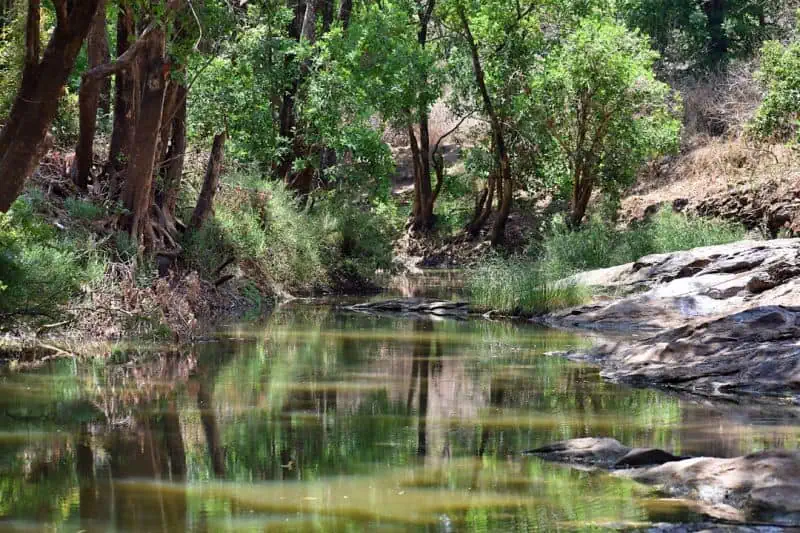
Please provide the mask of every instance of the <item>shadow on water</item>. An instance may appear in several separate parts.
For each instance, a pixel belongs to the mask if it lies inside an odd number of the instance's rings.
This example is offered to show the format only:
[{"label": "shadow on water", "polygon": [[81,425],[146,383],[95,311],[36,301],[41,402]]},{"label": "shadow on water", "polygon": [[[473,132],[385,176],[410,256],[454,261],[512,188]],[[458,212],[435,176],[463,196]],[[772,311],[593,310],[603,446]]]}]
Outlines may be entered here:
[{"label": "shadow on water", "polygon": [[596,371],[544,353],[581,346],[586,341],[565,333],[511,324],[480,321],[442,322],[343,314],[329,308],[307,306],[279,311],[261,328],[230,329],[221,341],[124,364],[60,360],[31,371],[0,374],[0,530],[55,528],[90,531],[195,531],[416,529],[429,531],[595,529],[610,525],[632,527],[660,521],[693,521],[701,519],[678,502],[666,501],[637,485],[599,473],[574,471],[519,456],[519,451],[561,439],[585,436],[611,436],[632,446],[656,446],[687,454],[735,455],[769,447],[799,447],[800,427],[791,412],[730,410],[726,407],[695,403],[656,391],[627,388],[603,382]]}]

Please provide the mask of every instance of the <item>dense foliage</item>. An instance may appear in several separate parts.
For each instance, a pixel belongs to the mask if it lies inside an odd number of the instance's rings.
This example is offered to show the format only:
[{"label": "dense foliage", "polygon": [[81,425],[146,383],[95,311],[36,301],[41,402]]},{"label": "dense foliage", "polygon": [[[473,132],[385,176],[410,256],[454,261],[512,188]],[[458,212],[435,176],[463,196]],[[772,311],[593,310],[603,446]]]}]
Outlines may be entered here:
[{"label": "dense foliage", "polygon": [[[349,0],[261,0],[239,3],[211,0],[198,4],[162,1],[90,0],[86,2],[7,0],[0,6],[0,221],[2,313],[34,314],[86,295],[87,276],[77,274],[92,260],[107,286],[123,283],[119,271],[132,272],[140,285],[199,272],[208,291],[230,284],[232,292],[306,292],[368,287],[375,274],[396,267],[395,245],[405,226],[411,238],[454,237],[456,243],[485,239],[497,248],[521,249],[520,232],[541,260],[534,272],[514,261],[503,276],[533,286],[556,275],[633,259],[637,255],[740,237],[736,228],[659,215],[655,222],[628,232],[613,227],[620,195],[660,158],[691,144],[681,126],[682,93],[708,79],[723,80],[734,61],[760,61],[757,77],[765,94],[749,131],[766,140],[796,136],[800,65],[792,2],[769,0],[544,0],[395,0],[356,2]],[[37,305],[26,306],[45,279],[53,280]],[[505,239],[508,223],[516,226],[512,243]]]}]

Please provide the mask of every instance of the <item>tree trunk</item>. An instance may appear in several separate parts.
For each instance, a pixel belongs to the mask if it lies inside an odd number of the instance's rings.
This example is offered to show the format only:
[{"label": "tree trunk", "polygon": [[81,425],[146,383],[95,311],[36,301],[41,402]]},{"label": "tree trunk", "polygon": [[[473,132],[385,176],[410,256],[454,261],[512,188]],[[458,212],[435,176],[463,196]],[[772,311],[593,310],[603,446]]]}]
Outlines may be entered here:
[{"label": "tree trunk", "polygon": [[182,178],[186,146],[187,90],[186,86],[180,85],[177,89],[177,105],[172,122],[172,132],[166,159],[166,163],[163,175],[163,197],[160,204],[162,209],[167,217],[174,218]]},{"label": "tree trunk", "polygon": [[707,29],[709,36],[709,60],[712,66],[717,66],[724,62],[726,58],[729,46],[729,42],[725,28],[726,16],[726,0],[703,0],[702,6],[707,18]]},{"label": "tree trunk", "polygon": [[216,192],[219,185],[219,180],[224,153],[224,147],[227,136],[227,132],[222,132],[214,137],[212,149],[207,167],[201,192],[191,218],[190,228],[194,230],[201,229],[206,220],[213,212],[213,203]]},{"label": "tree trunk", "polygon": [[572,229],[578,229],[581,225],[584,217],[586,213],[593,189],[593,180],[585,168],[579,167],[574,171],[574,180],[569,224]]},{"label": "tree trunk", "polygon": [[[110,62],[111,58],[109,45],[105,4],[104,0],[95,15],[90,32],[87,38],[87,51],[90,67]],[[110,97],[111,87],[111,78],[105,78],[100,87],[99,106],[107,115],[110,111],[111,107]]]},{"label": "tree trunk", "polygon": [[334,0],[320,0],[320,10],[322,14],[322,19],[323,23],[322,30],[322,34],[326,34],[329,30],[334,20]]},{"label": "tree trunk", "polygon": [[353,0],[342,0],[339,11],[338,18],[342,25],[343,30],[347,30],[349,26],[353,5]]},{"label": "tree trunk", "polygon": [[[294,130],[294,100],[304,79],[309,75],[311,64],[310,60],[305,60],[301,66],[299,78],[294,81],[294,88],[290,107],[291,117],[290,123],[293,130],[287,131],[292,147],[281,166],[281,170],[287,187],[303,196],[310,194],[312,188],[314,169],[310,167],[306,167],[296,172],[292,171],[294,162],[308,156],[308,148]],[[316,23],[317,13],[321,0],[307,0],[300,35],[299,42],[306,42],[310,45],[316,42]]]},{"label": "tree trunk", "polygon": [[[431,144],[429,128],[429,113],[426,105],[420,105],[417,115],[417,125],[419,132],[419,144],[413,135],[413,129],[409,135],[412,146],[412,154],[417,160],[414,165],[415,178],[414,182],[415,190],[413,212],[414,217],[411,228],[415,231],[428,232],[435,226],[434,207],[435,202],[431,178]],[[418,25],[418,45],[424,49],[427,43],[428,26],[435,4],[435,0],[428,0],[427,4],[417,3]],[[427,80],[422,80],[424,85]]]},{"label": "tree trunk", "polygon": [[185,481],[187,473],[187,465],[185,447],[181,430],[179,414],[173,400],[166,411],[161,413],[161,421],[163,432],[164,442],[167,452],[167,456],[169,460],[169,469],[171,481]]},{"label": "tree trunk", "polygon": [[[120,171],[130,159],[130,151],[132,147],[139,99],[139,70],[137,62],[133,61],[128,67],[115,73],[115,98],[113,122],[113,127],[109,151],[108,169]],[[130,41],[135,34],[135,28],[132,8],[124,1],[119,5],[117,27],[117,57],[123,56],[130,46]]]},{"label": "tree trunk", "polygon": [[510,163],[507,155],[503,149],[501,156],[501,178],[498,183],[498,187],[502,186],[502,197],[498,199],[500,203],[498,214],[495,224],[492,230],[491,241],[492,246],[498,246],[504,244],[505,234],[505,229],[511,210],[513,199],[513,182],[511,178]]},{"label": "tree trunk", "polygon": [[479,52],[470,28],[468,20],[462,6],[458,6],[458,13],[462,23],[462,28],[471,52],[474,75],[482,98],[485,110],[490,120],[495,156],[495,161],[499,170],[499,181],[498,186],[502,191],[500,202],[500,207],[491,236],[492,246],[499,246],[504,242],[505,227],[511,210],[513,198],[513,186],[510,163],[506,147],[502,124],[496,112],[485,82],[485,76],[480,60]]},{"label": "tree trunk", "polygon": [[493,204],[496,188],[496,178],[490,174],[486,188],[479,198],[479,200],[476,204],[476,210],[472,221],[467,227],[467,231],[473,239],[478,236],[491,215],[493,208]]},{"label": "tree trunk", "polygon": [[212,394],[208,386],[201,382],[197,396],[197,400],[201,421],[206,438],[208,450],[211,459],[213,472],[217,478],[223,478],[225,475],[225,454],[221,442],[220,434],[214,409],[212,399]]},{"label": "tree trunk", "polygon": [[5,212],[21,192],[27,179],[37,167],[43,151],[42,147],[58,108],[58,102],[101,0],[85,0],[68,4],[67,0],[54,0],[57,22],[43,57],[39,59],[40,46],[39,37],[40,0],[30,0],[27,18],[25,63],[22,82],[5,126],[0,134],[0,212]]},{"label": "tree trunk", "polygon": [[148,42],[144,44],[143,59],[145,78],[140,107],[138,114],[126,181],[122,197],[123,205],[129,211],[123,226],[138,243],[143,236],[152,237],[152,228],[148,227],[149,221],[148,213],[152,202],[152,185],[162,118],[168,71],[165,62],[166,43],[164,30],[156,28],[147,36]]},{"label": "tree trunk", "polygon": [[[79,94],[79,137],[75,152],[75,157],[71,173],[73,181],[79,189],[86,190],[94,157],[93,145],[96,129],[97,115],[102,89],[109,82],[107,78],[97,80],[84,78],[81,83]],[[87,51],[90,69],[108,62],[109,51],[106,36],[105,0],[102,0],[95,14],[91,29],[87,39]]]},{"label": "tree trunk", "polygon": [[4,28],[6,24],[10,22],[13,17],[13,12],[14,0],[0,0],[0,31]]}]

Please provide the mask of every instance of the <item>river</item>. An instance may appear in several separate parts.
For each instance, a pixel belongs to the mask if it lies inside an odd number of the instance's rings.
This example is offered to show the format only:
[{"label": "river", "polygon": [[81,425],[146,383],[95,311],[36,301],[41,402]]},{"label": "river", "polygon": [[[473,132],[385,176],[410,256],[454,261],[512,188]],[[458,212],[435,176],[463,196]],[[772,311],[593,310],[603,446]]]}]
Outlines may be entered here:
[{"label": "river", "polygon": [[301,302],[279,308],[261,324],[223,330],[218,341],[153,352],[112,351],[108,362],[59,359],[23,371],[6,368],[0,374],[0,531],[36,530],[93,531],[471,531],[632,529],[656,523],[702,521],[690,503],[664,499],[651,490],[604,473],[573,470],[520,455],[521,451],[555,441],[582,436],[611,436],[630,446],[657,446],[680,454],[731,456],[773,447],[800,448],[800,421],[778,408],[710,403],[647,389],[636,389],[604,382],[593,368],[576,364],[548,353],[587,346],[591,339],[569,333],[506,322],[411,319],[348,313],[318,302]]}]

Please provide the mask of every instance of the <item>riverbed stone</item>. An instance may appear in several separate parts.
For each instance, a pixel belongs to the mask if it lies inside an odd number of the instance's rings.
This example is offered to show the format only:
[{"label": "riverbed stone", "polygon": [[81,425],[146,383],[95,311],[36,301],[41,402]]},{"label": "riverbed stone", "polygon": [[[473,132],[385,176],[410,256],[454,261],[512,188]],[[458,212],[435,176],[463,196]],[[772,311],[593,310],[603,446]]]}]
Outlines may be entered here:
[{"label": "riverbed stone", "polygon": [[800,525],[800,451],[776,450],[761,452],[734,458],[715,458],[711,457],[681,458],[663,450],[630,448],[612,438],[580,438],[555,443],[525,452],[549,461],[559,462],[578,466],[589,465],[610,470],[613,475],[628,478],[640,483],[652,486],[671,497],[687,499],[699,503],[701,508],[713,515],[724,517],[734,517],[743,522],[763,522],[792,526]]},{"label": "riverbed stone", "polygon": [[637,467],[663,464],[667,462],[685,459],[660,449],[650,448],[631,448],[612,438],[604,438],[589,437],[566,440],[522,452],[526,455],[534,455],[543,459],[554,462],[575,463],[612,469]]},{"label": "riverbed stone", "polygon": [[800,525],[800,451],[772,450],[735,458],[696,458],[673,462],[654,467],[616,471],[615,475],[623,476],[645,484],[656,486],[662,491],[672,496],[696,499],[710,505],[729,506],[742,511],[746,521],[756,521],[787,525]]},{"label": "riverbed stone", "polygon": [[800,392],[800,238],[768,241],[747,241],[680,252],[647,256],[632,264],[584,273],[574,277],[571,281],[596,287],[605,295],[588,305],[552,314],[543,320],[550,325],[585,328],[627,334],[625,339],[601,344],[590,353],[569,354],[574,358],[591,361],[601,366],[602,373],[606,378],[642,385],[658,385],[708,395],[726,395],[744,393],[767,393],[787,396]]},{"label": "riverbed stone", "polygon": [[362,303],[346,307],[347,310],[358,312],[376,314],[408,314],[463,317],[469,313],[470,309],[468,302],[453,301],[419,298],[402,298]]}]

